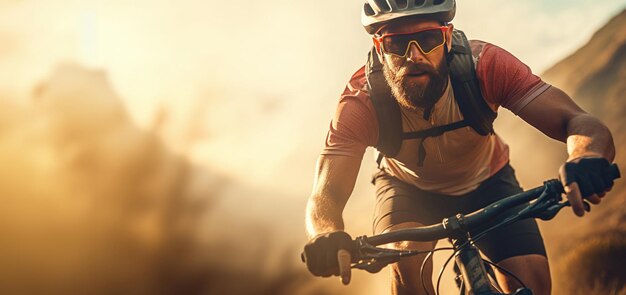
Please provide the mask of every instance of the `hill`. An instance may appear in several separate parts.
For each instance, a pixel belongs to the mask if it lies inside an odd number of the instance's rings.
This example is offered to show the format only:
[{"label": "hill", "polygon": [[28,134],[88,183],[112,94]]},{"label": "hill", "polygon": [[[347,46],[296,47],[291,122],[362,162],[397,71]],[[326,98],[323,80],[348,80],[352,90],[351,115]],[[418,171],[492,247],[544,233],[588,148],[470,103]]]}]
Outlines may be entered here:
[{"label": "hill", "polygon": [[[623,233],[626,232],[626,194],[624,180],[620,180],[599,206],[592,207],[591,213],[582,218],[577,218],[570,212],[563,212],[553,221],[541,223],[551,263],[554,280],[554,294],[619,294],[615,290],[622,290],[626,284],[626,278],[623,271],[618,271],[612,276],[606,274],[614,267],[610,262],[619,260],[621,253],[626,253],[626,244]],[[626,9],[600,28],[585,45],[544,72],[541,76],[547,82],[565,91],[584,109],[603,121],[611,130],[614,137],[617,154],[615,161],[623,171],[626,167],[626,157],[623,146],[626,142],[626,135],[621,131],[626,125],[626,104],[623,97],[626,92],[626,23]],[[566,157],[564,144],[552,141],[511,115],[506,114],[497,121],[496,128],[511,145],[512,150],[511,154],[513,165],[519,168],[519,176],[522,182],[529,187],[538,185],[542,179],[554,178],[556,170]],[[589,266],[591,261],[604,261],[593,266]],[[595,277],[585,278],[584,273]]]}]

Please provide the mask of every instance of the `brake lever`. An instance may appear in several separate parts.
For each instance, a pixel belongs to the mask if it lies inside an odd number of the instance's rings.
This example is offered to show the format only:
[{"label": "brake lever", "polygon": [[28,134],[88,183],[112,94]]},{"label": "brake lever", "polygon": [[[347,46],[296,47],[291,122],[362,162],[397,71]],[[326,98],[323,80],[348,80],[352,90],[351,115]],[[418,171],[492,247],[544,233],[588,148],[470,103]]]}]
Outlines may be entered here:
[{"label": "brake lever", "polygon": [[543,220],[548,220],[553,218],[564,205],[561,205],[560,201],[562,200],[561,193],[562,189],[563,189],[561,184],[555,180],[544,182],[544,189],[539,197],[526,208],[518,213],[519,219],[532,218],[539,218]]},{"label": "brake lever", "polygon": [[[537,200],[536,204],[533,205],[531,211],[530,209],[527,216],[541,219],[545,221],[553,219],[561,209],[567,206],[571,206],[570,201],[561,202],[562,198],[562,194],[564,190],[562,184],[555,180],[545,182],[546,187],[541,196]],[[591,208],[590,204],[587,201],[583,200],[583,204],[585,212],[590,212]]]},{"label": "brake lever", "polygon": [[568,206],[569,206],[569,202],[567,201],[568,202],[559,203],[552,205],[549,206],[540,211],[537,211],[532,217],[541,219],[542,220],[547,221],[553,219],[563,207]]},{"label": "brake lever", "polygon": [[[560,202],[561,198],[562,200],[561,194],[565,192],[563,186],[558,180],[550,180],[552,181],[545,182],[546,188],[542,194],[549,192],[555,193],[558,200],[556,204],[550,204],[542,210],[538,210],[533,217],[539,218],[543,220],[549,220],[553,218],[562,208],[567,206],[571,206],[570,201]],[[605,174],[609,179],[613,180],[617,179],[621,177],[620,172],[616,164],[611,164]],[[591,212],[591,205],[583,198],[583,207],[586,212]]]},{"label": "brake lever", "polygon": [[362,261],[351,266],[354,268],[365,270],[371,273],[377,273],[380,271],[389,264],[397,262],[401,258],[397,257],[389,257],[387,258],[383,258],[367,260],[368,261]]},{"label": "brake lever", "polygon": [[357,245],[357,263],[353,264],[351,268],[356,268],[365,270],[371,273],[376,273],[389,264],[397,262],[403,257],[413,255],[418,251],[407,250],[405,251],[381,248],[373,246],[366,241],[366,236],[362,237],[358,237],[355,241]]},{"label": "brake lever", "polygon": [[[539,218],[545,221],[553,219],[560,210],[565,207],[570,207],[571,205],[569,201],[565,201],[565,202],[558,203],[547,208],[539,212],[532,217]],[[590,204],[588,202],[584,201],[583,202],[584,209],[586,212],[590,212],[591,208]]]}]

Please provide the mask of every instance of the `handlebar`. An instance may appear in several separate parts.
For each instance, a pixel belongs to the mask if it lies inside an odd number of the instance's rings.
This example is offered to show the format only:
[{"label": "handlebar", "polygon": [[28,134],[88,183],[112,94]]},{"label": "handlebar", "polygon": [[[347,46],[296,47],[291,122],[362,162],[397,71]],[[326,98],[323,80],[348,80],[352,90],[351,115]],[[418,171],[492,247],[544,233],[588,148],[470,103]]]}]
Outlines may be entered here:
[{"label": "handlebar", "polygon": [[[537,187],[522,193],[511,196],[496,202],[463,217],[460,226],[467,230],[471,230],[511,208],[533,200],[538,198],[547,187],[558,189],[561,193],[564,189],[558,180],[554,179],[548,181],[542,186]],[[437,240],[449,237],[451,234],[452,226],[445,222],[451,219],[461,219],[459,215],[456,216],[447,218],[441,223],[428,226],[396,230],[396,231],[381,234],[370,237],[360,237],[369,244],[375,246],[400,241],[416,241],[420,242]]]},{"label": "handlebar", "polygon": [[[561,202],[564,189],[560,181],[556,179],[546,181],[543,185],[503,199],[467,215],[460,214],[447,218],[441,223],[421,227],[402,229],[369,237],[363,236],[355,239],[357,254],[354,260],[363,260],[372,259],[376,260],[381,264],[385,264],[397,261],[402,256],[414,255],[413,251],[386,250],[374,247],[381,245],[401,241],[431,241],[463,235],[490,221],[499,216],[505,211],[514,207],[536,200],[511,216],[518,219],[531,218],[539,218],[545,220],[551,219],[564,207],[570,205],[568,201]],[[607,176],[612,180],[622,177],[616,164],[608,166]],[[368,263],[360,265],[369,271],[377,269],[382,265],[373,265]],[[585,203],[586,208],[589,212],[589,204]]]}]

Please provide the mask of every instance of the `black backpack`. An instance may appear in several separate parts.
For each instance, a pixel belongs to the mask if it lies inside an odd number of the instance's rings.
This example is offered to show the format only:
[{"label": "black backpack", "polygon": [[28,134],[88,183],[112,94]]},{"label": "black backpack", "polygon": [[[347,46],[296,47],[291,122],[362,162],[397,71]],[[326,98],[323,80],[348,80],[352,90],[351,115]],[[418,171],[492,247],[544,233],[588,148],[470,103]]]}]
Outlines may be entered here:
[{"label": "black backpack", "polygon": [[[439,136],[446,132],[469,126],[479,134],[485,136],[493,133],[493,122],[497,115],[485,101],[481,93],[479,82],[476,75],[471,48],[465,34],[459,30],[453,30],[452,47],[448,57],[449,70],[454,96],[464,119],[460,121],[419,131],[403,133],[400,108],[392,93],[390,88],[385,79],[382,70],[382,65],[376,55],[375,47],[369,53],[365,71],[371,100],[375,109],[378,121],[379,131],[378,141],[375,147],[380,153],[377,161],[380,166],[383,156],[393,158],[398,154],[403,140],[408,140],[422,138],[419,151],[420,155],[418,166],[422,166],[425,155],[423,142],[426,138]],[[425,116],[429,116],[429,112],[425,112]]]}]

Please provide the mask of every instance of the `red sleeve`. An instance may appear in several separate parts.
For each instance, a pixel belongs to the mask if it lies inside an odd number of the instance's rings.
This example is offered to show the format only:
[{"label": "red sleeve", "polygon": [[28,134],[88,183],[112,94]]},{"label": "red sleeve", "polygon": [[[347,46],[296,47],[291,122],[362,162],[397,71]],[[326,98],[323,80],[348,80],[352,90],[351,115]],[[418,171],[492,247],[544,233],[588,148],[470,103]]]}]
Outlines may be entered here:
[{"label": "red sleeve", "polygon": [[377,143],[378,130],[376,114],[365,86],[366,80],[363,66],[352,77],[341,96],[335,115],[332,121],[326,138],[325,147],[321,154],[324,155],[339,155],[357,157],[362,157],[365,150],[368,146],[373,146]]},{"label": "red sleeve", "polygon": [[505,107],[510,110],[517,115],[525,106],[550,87],[550,85],[541,80],[538,76],[533,74],[530,68],[508,52],[501,48],[491,44],[486,43],[481,52],[476,68],[477,76],[481,84],[481,89],[484,97],[488,102]]}]

